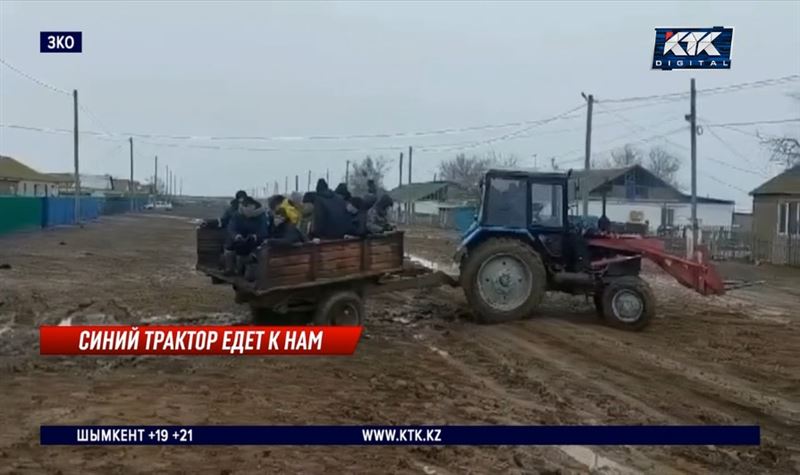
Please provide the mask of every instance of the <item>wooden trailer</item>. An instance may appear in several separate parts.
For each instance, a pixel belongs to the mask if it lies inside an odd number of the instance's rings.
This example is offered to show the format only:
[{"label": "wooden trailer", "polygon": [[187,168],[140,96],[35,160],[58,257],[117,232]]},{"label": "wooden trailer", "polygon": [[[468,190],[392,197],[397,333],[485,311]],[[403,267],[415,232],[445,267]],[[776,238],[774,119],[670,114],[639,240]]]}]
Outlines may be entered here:
[{"label": "wooden trailer", "polygon": [[244,275],[227,276],[222,272],[221,258],[225,236],[223,229],[198,228],[197,233],[197,269],[211,277],[214,283],[233,285],[238,303],[249,303],[254,320],[263,320],[274,316],[294,312],[312,313],[313,324],[361,325],[365,317],[363,300],[367,295],[379,292],[444,285],[457,285],[456,280],[441,272],[436,272],[404,262],[404,250],[403,233],[399,231],[356,239],[344,239],[277,247],[267,243],[259,248]]}]

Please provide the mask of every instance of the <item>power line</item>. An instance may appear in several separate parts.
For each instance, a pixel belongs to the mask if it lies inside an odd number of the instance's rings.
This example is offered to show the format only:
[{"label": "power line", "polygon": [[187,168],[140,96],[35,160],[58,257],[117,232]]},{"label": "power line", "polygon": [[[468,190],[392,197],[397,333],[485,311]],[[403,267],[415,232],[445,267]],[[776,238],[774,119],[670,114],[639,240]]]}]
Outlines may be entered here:
[{"label": "power line", "polygon": [[[158,142],[143,140],[139,142],[150,145],[165,147],[180,147],[216,150],[233,150],[259,152],[357,152],[380,150],[382,151],[405,150],[406,146],[359,147],[337,148],[291,149],[221,145],[182,144]],[[529,132],[537,127],[563,118],[583,107],[580,105],[552,117],[541,119],[524,128],[502,135],[479,141],[465,141],[453,143],[428,145],[419,147],[420,150],[429,151],[447,151],[468,149],[483,145],[509,140]],[[73,132],[67,129],[37,127],[12,124],[0,124],[1,127],[48,133],[64,134]],[[100,132],[83,130],[79,133],[99,138],[109,135]]]},{"label": "power line", "polygon": [[[726,142],[715,132],[714,132],[713,128],[708,128],[708,132],[719,142],[730,152],[738,157],[742,159],[749,165],[752,167],[756,167],[749,159],[749,158],[732,147]],[[759,173],[763,176],[765,174]]]},{"label": "power line", "polygon": [[743,189],[724,181],[717,178],[712,174],[705,174],[703,175],[709,178],[710,178],[714,181],[721,184],[729,187],[736,190],[744,193],[749,194],[749,191]]},{"label": "power line", "polygon": [[[711,95],[737,91],[747,89],[772,86],[794,81],[800,80],[800,75],[790,75],[787,76],[756,81],[704,89],[700,89],[696,91],[699,94]],[[620,103],[662,100],[667,101],[685,99],[691,93],[685,92],[678,92],[674,93],[660,94],[653,95],[601,100],[598,102],[611,103]]]},{"label": "power line", "polygon": [[71,96],[72,92],[56,87],[27,73],[12,65],[2,58],[0,58],[0,64],[2,64],[19,75],[41,86],[55,92]]},{"label": "power line", "polygon": [[739,126],[754,125],[771,124],[775,124],[795,122],[800,122],[800,118],[786,118],[788,119],[767,120],[744,122],[732,123],[728,123],[706,124],[705,127],[726,127]]}]

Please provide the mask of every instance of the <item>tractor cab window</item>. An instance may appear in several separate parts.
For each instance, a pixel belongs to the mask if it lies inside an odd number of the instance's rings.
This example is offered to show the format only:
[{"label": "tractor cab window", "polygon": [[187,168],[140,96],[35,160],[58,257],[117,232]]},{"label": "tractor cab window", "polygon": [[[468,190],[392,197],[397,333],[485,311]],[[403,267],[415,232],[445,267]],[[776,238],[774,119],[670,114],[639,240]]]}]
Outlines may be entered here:
[{"label": "tractor cab window", "polygon": [[527,226],[525,202],[527,198],[526,184],[524,180],[512,178],[491,178],[488,182],[485,194],[486,202],[484,223],[490,225],[505,226],[523,228]]},{"label": "tractor cab window", "polygon": [[532,202],[531,207],[531,226],[556,227],[563,227],[563,210],[562,201],[563,197],[561,185],[537,183],[531,183],[531,198]]}]

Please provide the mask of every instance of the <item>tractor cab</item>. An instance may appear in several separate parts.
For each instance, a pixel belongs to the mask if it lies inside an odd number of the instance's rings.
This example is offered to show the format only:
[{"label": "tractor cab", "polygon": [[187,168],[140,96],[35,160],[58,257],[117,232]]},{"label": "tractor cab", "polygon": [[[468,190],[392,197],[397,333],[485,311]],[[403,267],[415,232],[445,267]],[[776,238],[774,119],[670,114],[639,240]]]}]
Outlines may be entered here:
[{"label": "tractor cab", "polygon": [[482,197],[477,219],[465,235],[459,250],[464,253],[488,237],[502,235],[512,236],[526,241],[547,259],[547,263],[559,270],[574,270],[580,259],[575,250],[586,247],[580,245],[580,231],[570,222],[568,202],[568,188],[570,173],[543,172],[503,169],[490,169],[481,181]]},{"label": "tractor cab", "polygon": [[567,189],[569,174],[530,172],[515,170],[492,169],[488,171],[483,180],[481,205],[478,222],[479,226],[504,227],[516,230],[533,230],[546,233],[561,233],[566,229],[568,208]]}]

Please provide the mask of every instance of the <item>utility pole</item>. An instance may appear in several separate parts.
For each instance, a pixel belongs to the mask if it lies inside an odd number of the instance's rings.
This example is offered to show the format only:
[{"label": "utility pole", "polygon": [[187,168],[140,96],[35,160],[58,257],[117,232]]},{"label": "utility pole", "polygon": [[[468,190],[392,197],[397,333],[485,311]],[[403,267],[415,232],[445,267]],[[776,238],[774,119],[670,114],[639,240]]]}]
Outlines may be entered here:
[{"label": "utility pole", "polygon": [[170,191],[170,171],[168,166],[165,166],[166,170],[165,177],[165,195],[167,199],[169,199]]},{"label": "utility pole", "polygon": [[330,186],[329,169],[326,169],[326,181],[329,185]]},{"label": "utility pole", "polygon": [[587,186],[588,180],[588,172],[591,166],[591,141],[592,117],[593,103],[594,101],[592,93],[586,96],[583,92],[582,95],[587,102],[587,118],[586,133],[585,156],[585,163],[584,165],[585,175],[581,181],[580,179],[580,184],[582,199],[582,214],[585,219],[588,215],[588,205],[589,191]]},{"label": "utility pole", "polygon": [[404,155],[403,157],[403,152],[400,152],[399,163],[399,182],[398,186],[402,186],[403,166],[403,161]]},{"label": "utility pole", "polygon": [[295,186],[294,191],[297,192],[299,191],[299,175],[295,175]]},{"label": "utility pole", "polygon": [[133,196],[134,188],[134,168],[133,141],[132,137],[129,138],[130,150],[130,169],[129,192],[130,210],[134,211],[135,207],[134,202],[134,194]]},{"label": "utility pole", "polygon": [[74,117],[74,210],[75,222],[76,224],[80,223],[80,188],[79,165],[79,142],[78,107],[78,92],[75,88],[73,91]]},{"label": "utility pole", "polygon": [[412,156],[413,150],[411,146],[409,146],[408,153],[408,184],[412,184]]},{"label": "utility pole", "polygon": [[307,186],[307,190],[305,191],[310,192],[311,190],[311,170],[309,170],[308,173]]},{"label": "utility pole", "polygon": [[157,197],[159,192],[158,187],[158,158],[156,154],[154,162],[154,184],[153,189],[154,199]]},{"label": "utility pole", "polygon": [[692,231],[691,242],[689,252],[689,257],[694,260],[695,250],[697,245],[698,237],[697,206],[697,177],[696,166],[697,162],[696,157],[696,134],[697,130],[696,121],[696,96],[695,79],[692,78],[690,84],[690,114],[685,117],[690,122],[691,154],[691,225]]},{"label": "utility pole", "polygon": [[284,193],[285,195],[288,194],[288,176],[285,176],[285,180]]},{"label": "utility pole", "polygon": [[350,160],[348,160],[347,159],[346,164],[345,183],[348,184],[349,184],[349,176]]}]

